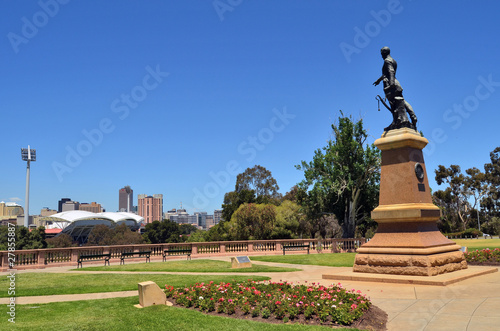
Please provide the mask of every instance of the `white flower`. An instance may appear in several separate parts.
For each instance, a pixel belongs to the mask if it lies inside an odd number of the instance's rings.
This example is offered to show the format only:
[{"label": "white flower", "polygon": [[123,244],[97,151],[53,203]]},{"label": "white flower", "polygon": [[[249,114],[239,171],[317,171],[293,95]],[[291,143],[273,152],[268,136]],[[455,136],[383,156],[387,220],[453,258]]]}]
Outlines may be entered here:
[{"label": "white flower", "polygon": [[204,299],[201,295],[199,298],[199,300],[203,300]]}]

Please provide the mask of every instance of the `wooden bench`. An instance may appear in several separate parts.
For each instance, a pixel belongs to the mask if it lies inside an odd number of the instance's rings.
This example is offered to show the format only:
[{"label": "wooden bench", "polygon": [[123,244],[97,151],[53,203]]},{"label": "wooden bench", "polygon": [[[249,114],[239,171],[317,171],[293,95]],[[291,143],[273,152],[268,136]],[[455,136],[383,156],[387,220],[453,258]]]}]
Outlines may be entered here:
[{"label": "wooden bench", "polygon": [[85,261],[95,261],[104,260],[104,264],[106,267],[106,262],[108,266],[111,265],[109,261],[111,257],[111,253],[106,253],[108,254],[96,254],[84,255],[80,255],[77,261],[77,268],[82,267],[83,269],[82,262]]},{"label": "wooden bench", "polygon": [[146,260],[146,263],[151,261],[150,260],[151,251],[141,251],[139,252],[122,252],[121,254],[120,261],[120,265],[124,264],[126,262],[124,262],[126,258],[134,258],[135,255],[138,255],[139,258],[145,256]]},{"label": "wooden bench", "polygon": [[310,247],[308,244],[305,244],[301,245],[283,245],[282,247],[283,251],[283,255],[285,255],[285,251],[288,250],[292,250],[307,249],[307,254],[309,254]]},{"label": "wooden bench", "polygon": [[187,255],[187,260],[191,260],[192,248],[190,247],[188,248],[168,248],[164,250],[163,255],[163,262],[165,262],[167,256],[176,255]]}]

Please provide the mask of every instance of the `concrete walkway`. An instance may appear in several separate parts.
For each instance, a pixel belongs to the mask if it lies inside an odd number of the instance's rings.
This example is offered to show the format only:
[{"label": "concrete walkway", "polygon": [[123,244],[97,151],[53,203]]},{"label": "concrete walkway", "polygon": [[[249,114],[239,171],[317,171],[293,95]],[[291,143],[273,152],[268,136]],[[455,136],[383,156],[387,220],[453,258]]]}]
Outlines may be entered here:
[{"label": "concrete walkway", "polygon": [[[444,330],[457,331],[463,330],[472,331],[500,330],[500,271],[490,274],[472,278],[446,286],[436,286],[350,281],[341,281],[344,288],[359,290],[370,297],[373,303],[388,314],[388,330],[400,330],[411,331],[415,330],[436,331]],[[332,284],[332,280],[322,279],[322,275],[337,272],[341,269],[352,269],[350,268],[335,268],[319,266],[281,264],[253,261],[254,264],[259,264],[294,267],[303,269],[302,271],[278,273],[259,273],[257,274],[271,277],[272,281],[287,281],[297,283],[313,282],[328,285]],[[124,291],[120,292],[30,297],[16,297],[16,304],[37,304],[64,301],[92,300],[116,297],[136,296],[138,291]],[[60,267],[37,270],[18,271],[18,273],[30,272],[73,273],[77,271],[69,271],[74,267]],[[0,304],[8,304],[8,298],[0,298]],[[255,273],[237,273],[237,275],[255,275]],[[174,274],[196,274],[175,272]],[[217,258],[223,260],[229,261],[229,258]],[[136,274],[138,272],[118,272]],[[164,272],[159,272],[165,274],[172,274]],[[144,281],[148,280],[146,275]]]}]

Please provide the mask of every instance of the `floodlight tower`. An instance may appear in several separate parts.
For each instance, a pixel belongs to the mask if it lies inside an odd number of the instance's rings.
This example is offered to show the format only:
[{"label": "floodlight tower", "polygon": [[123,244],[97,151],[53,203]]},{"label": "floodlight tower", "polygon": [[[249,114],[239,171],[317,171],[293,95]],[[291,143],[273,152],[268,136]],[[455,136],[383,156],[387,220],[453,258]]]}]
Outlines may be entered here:
[{"label": "floodlight tower", "polygon": [[26,185],[25,207],[24,214],[24,226],[28,228],[29,226],[29,198],[30,176],[30,162],[32,161],[36,161],[36,150],[34,149],[30,149],[30,147],[28,144],[28,148],[21,148],[22,160],[27,162]]}]

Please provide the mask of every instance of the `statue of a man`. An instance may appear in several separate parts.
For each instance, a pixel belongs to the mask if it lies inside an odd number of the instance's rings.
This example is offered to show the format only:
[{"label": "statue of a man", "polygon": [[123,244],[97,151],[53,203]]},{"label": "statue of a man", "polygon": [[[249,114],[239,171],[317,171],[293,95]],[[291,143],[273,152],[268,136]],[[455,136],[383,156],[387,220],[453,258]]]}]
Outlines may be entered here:
[{"label": "statue of a man", "polygon": [[[389,127],[385,128],[384,131],[405,127],[416,129],[417,118],[410,104],[404,100],[402,92],[404,92],[398,80],[396,79],[397,63],[390,55],[390,49],[384,46],[381,50],[381,54],[384,61],[382,69],[382,76],[373,83],[376,87],[382,80],[383,82],[385,95],[390,104],[390,108],[388,107],[393,116],[393,121]],[[408,120],[406,113],[410,114],[411,124]]]}]

